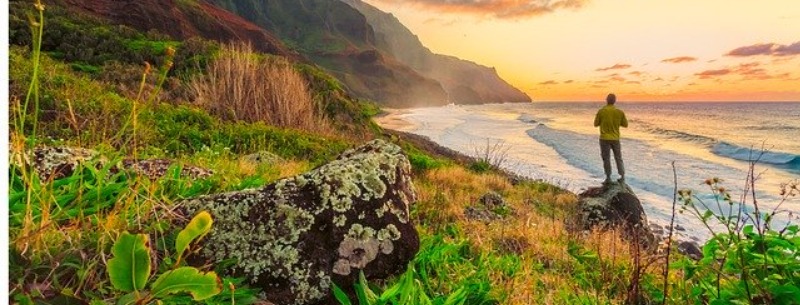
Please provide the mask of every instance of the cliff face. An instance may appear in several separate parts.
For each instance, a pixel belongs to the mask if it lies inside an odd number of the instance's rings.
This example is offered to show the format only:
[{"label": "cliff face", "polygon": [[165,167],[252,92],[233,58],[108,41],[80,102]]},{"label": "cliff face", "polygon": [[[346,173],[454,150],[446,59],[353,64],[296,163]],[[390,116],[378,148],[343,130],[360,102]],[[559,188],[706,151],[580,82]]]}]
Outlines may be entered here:
[{"label": "cliff face", "polygon": [[494,69],[454,57],[433,53],[420,42],[418,38],[395,17],[359,0],[340,0],[361,12],[375,31],[375,43],[378,48],[392,55],[401,62],[409,66],[423,75],[440,82],[449,95],[450,101],[459,104],[475,104],[509,102],[531,102],[530,97],[501,79]]},{"label": "cliff face", "polygon": [[447,103],[447,95],[439,82],[423,75],[377,47],[375,32],[365,16],[348,5],[338,0],[210,0],[208,1],[231,11],[276,34],[289,46],[326,69],[348,87],[354,95],[373,100],[390,107],[403,107],[443,105]]}]

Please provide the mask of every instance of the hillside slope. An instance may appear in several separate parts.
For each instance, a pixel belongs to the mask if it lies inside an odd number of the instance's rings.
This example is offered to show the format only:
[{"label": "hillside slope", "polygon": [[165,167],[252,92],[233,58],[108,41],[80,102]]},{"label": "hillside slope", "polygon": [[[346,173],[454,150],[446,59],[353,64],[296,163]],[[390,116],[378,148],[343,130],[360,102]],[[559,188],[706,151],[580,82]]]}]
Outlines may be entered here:
[{"label": "hillside slope", "polygon": [[109,20],[114,23],[126,25],[141,31],[149,31],[153,30],[169,35],[175,39],[182,40],[197,36],[204,38],[223,42],[238,41],[249,41],[255,49],[267,53],[297,58],[297,54],[289,51],[277,37],[261,28],[234,14],[202,1],[152,0],[61,0],[55,2],[69,8],[92,14]]},{"label": "hillside slope", "polygon": [[372,26],[375,32],[376,40],[375,44],[380,49],[392,55],[400,61],[427,77],[432,78],[440,82],[447,92],[451,101],[457,104],[475,104],[509,102],[531,102],[530,97],[501,79],[495,69],[487,67],[451,56],[435,54],[423,45],[418,38],[395,17],[359,0],[340,0],[361,12]]},{"label": "hillside slope", "polygon": [[278,35],[286,44],[325,68],[347,86],[354,95],[372,100],[391,107],[433,106],[446,104],[447,98],[445,91],[438,82],[415,71],[385,52],[376,51],[374,30],[363,15],[348,5],[337,0],[284,0],[266,1],[244,0],[208,0],[212,3],[233,12]]}]

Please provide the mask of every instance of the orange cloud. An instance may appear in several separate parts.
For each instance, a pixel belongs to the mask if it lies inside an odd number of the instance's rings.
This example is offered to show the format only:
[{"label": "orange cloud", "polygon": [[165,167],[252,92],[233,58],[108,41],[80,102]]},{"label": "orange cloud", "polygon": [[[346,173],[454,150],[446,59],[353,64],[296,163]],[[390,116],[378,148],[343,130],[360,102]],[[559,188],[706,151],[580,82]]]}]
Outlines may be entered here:
[{"label": "orange cloud", "polygon": [[549,81],[540,82],[539,85],[555,85],[559,83],[553,80],[547,80]]},{"label": "orange cloud", "polygon": [[614,65],[609,67],[599,68],[594,71],[604,71],[620,69],[626,69],[631,67],[631,65],[627,64],[616,64]]},{"label": "orange cloud", "polygon": [[580,9],[590,1],[588,0],[529,0],[525,1],[515,0],[375,0],[381,2],[392,4],[412,4],[422,6],[444,12],[455,13],[464,13],[485,16],[490,16],[500,19],[516,19],[533,17],[551,13],[557,10],[566,9]]},{"label": "orange cloud", "polygon": [[697,58],[688,56],[681,56],[677,57],[669,58],[661,60],[661,62],[666,63],[675,63],[692,62],[697,60]]},{"label": "orange cloud", "polygon": [[729,69],[719,69],[717,70],[708,70],[698,73],[694,74],[697,76],[702,79],[708,79],[713,78],[716,76],[721,76],[730,74],[732,71]]}]

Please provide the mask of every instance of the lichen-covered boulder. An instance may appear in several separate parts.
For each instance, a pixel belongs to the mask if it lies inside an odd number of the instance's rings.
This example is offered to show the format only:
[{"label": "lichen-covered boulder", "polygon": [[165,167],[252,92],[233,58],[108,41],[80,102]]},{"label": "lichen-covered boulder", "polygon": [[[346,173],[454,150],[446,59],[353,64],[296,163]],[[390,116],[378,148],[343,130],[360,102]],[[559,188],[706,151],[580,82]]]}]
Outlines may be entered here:
[{"label": "lichen-covered boulder", "polygon": [[193,263],[216,264],[231,260],[235,262],[228,270],[229,274],[246,277],[252,285],[262,288],[269,300],[279,305],[331,302],[331,283],[347,288],[355,282],[361,270],[367,278],[384,278],[403,270],[419,249],[419,239],[409,216],[409,209],[416,196],[410,175],[411,169],[408,159],[398,146],[379,140],[375,140],[360,147],[347,151],[331,162],[302,175],[283,179],[262,188],[200,197],[180,202],[176,211],[188,217],[202,210],[210,212],[214,218],[214,226],[203,242],[201,251],[192,259]]},{"label": "lichen-covered boulder", "polygon": [[26,157],[24,162],[33,167],[41,180],[56,179],[60,179],[69,176],[82,164],[88,162],[96,162],[100,167],[108,161],[104,158],[100,157],[97,151],[82,148],[72,147],[37,147]]},{"label": "lichen-covered boulder", "polygon": [[579,195],[578,221],[581,230],[588,230],[595,227],[622,227],[628,236],[646,243],[653,243],[655,238],[650,231],[646,215],[641,203],[630,187],[623,183],[610,183],[600,187],[590,188]]}]

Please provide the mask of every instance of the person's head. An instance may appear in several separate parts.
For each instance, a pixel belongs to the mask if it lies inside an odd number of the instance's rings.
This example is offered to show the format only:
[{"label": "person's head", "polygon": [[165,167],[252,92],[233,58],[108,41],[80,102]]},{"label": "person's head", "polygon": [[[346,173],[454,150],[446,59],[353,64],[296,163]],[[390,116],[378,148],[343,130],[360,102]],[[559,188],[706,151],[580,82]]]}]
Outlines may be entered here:
[{"label": "person's head", "polygon": [[616,95],[612,93],[609,93],[606,99],[607,104],[611,105],[615,104],[616,100]]}]

